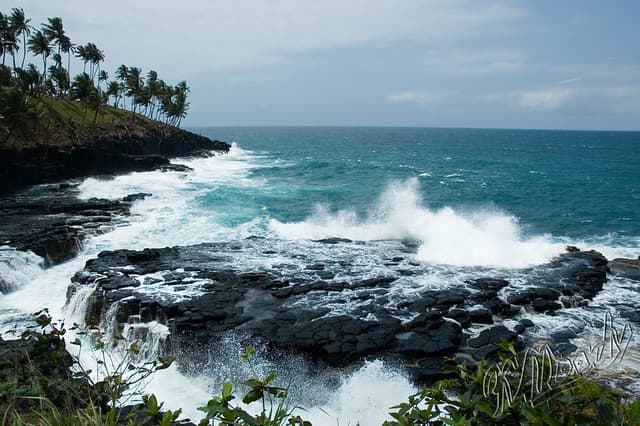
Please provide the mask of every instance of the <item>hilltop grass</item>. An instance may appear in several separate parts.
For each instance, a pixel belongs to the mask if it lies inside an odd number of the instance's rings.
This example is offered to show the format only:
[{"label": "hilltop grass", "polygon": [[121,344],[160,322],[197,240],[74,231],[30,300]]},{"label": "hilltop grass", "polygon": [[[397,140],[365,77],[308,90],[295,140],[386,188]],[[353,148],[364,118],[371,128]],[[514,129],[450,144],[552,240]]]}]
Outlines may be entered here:
[{"label": "hilltop grass", "polygon": [[0,135],[4,134],[4,137],[0,136],[0,147],[15,149],[23,149],[38,145],[60,146],[81,143],[94,137],[122,133],[132,133],[151,126],[166,126],[162,123],[133,112],[103,104],[95,107],[86,102],[45,95],[32,95],[12,92],[13,88],[0,88],[0,100],[7,105],[11,95],[22,98],[23,108],[25,112],[31,113],[32,119],[12,123],[12,117],[8,116],[5,121],[0,119]]}]

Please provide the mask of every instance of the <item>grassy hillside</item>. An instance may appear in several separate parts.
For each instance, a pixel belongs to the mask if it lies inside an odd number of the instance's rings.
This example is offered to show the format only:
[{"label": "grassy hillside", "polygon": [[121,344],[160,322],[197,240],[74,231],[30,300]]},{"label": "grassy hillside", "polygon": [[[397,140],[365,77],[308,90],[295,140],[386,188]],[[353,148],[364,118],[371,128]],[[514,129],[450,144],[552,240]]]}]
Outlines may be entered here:
[{"label": "grassy hillside", "polygon": [[39,96],[24,95],[20,93],[12,93],[12,89],[2,88],[0,92],[0,148],[18,150],[42,145],[59,146],[85,144],[97,138],[125,136],[148,133],[150,128],[167,130],[172,127],[133,112],[104,105],[94,106],[84,102],[43,95]]}]

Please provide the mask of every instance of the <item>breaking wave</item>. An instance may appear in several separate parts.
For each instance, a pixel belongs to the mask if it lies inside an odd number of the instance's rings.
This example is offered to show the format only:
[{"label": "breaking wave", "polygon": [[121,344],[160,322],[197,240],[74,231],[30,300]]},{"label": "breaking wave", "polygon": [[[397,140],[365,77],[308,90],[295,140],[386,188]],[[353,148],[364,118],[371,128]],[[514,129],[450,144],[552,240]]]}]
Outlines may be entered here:
[{"label": "breaking wave", "polygon": [[421,244],[416,255],[417,260],[434,264],[447,264],[461,266],[485,266],[509,268],[519,268],[544,263],[563,251],[564,244],[553,241],[550,235],[528,236],[524,235],[516,217],[495,209],[487,209],[468,212],[457,211],[449,207],[433,210],[426,207],[420,195],[418,179],[412,178],[389,184],[364,219],[352,210],[330,211],[327,206],[317,205],[313,214],[302,222],[285,223],[272,219],[269,224],[270,229],[285,239],[318,239],[336,237],[367,241],[398,239],[410,239],[419,240]]}]

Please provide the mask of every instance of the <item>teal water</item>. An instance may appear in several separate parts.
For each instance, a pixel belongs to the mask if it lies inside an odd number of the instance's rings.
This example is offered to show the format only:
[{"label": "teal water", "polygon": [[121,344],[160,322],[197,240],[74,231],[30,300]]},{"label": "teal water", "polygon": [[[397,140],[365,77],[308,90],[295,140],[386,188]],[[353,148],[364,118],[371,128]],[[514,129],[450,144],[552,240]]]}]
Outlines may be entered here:
[{"label": "teal water", "polygon": [[[214,128],[192,129],[210,137],[235,143],[228,155],[173,160],[193,168],[190,172],[151,171],[117,176],[110,180],[87,178],[78,187],[78,197],[118,199],[139,192],[153,194],[133,205],[127,224],[86,240],[79,257],[43,271],[38,257],[5,249],[8,262],[0,273],[14,281],[16,291],[0,297],[0,329],[30,317],[33,312],[48,306],[55,318],[66,318],[68,323],[83,321],[88,291],[67,304],[65,298],[70,277],[104,250],[190,245],[205,242],[230,242],[229,268],[248,271],[267,270],[289,281],[321,279],[309,265],[322,263],[337,274],[328,281],[352,281],[375,277],[394,277],[381,306],[393,310],[404,301],[417,299],[424,290],[465,288],[469,279],[486,276],[503,278],[510,282],[500,297],[538,284],[552,258],[565,251],[567,243],[601,251],[607,258],[640,256],[640,133],[408,128]],[[299,361],[288,359],[267,367],[285,380],[292,378],[292,395],[302,395],[312,424],[379,424],[398,397],[417,391],[405,372],[376,359],[345,375],[337,385],[301,373]],[[551,315],[523,310],[520,314],[537,324],[527,335],[543,342],[555,333],[576,333],[572,343],[585,349],[600,341],[603,315],[638,311],[640,283],[611,274],[601,292],[588,303],[564,308]],[[237,367],[229,364],[230,354],[242,351],[231,334],[228,343],[211,355],[214,368],[184,375],[175,369],[164,371],[149,388],[162,400],[173,403],[194,418],[200,418],[196,408],[205,404],[214,388],[218,394],[227,373]],[[304,303],[327,307],[335,314],[355,314],[370,301],[358,298],[357,289],[338,292],[309,292]],[[140,285],[137,290],[146,297],[188,299],[201,291],[197,282],[183,288]],[[638,371],[640,334],[636,333],[623,367]],[[330,245],[317,240],[333,236],[353,240]],[[148,324],[157,336],[167,331],[156,324]],[[512,328],[518,319],[503,319],[503,324]]]},{"label": "teal water", "polygon": [[260,193],[242,194],[234,190],[226,194],[218,193],[201,201],[214,205],[242,203],[245,209],[262,212],[282,222],[299,221],[313,213],[314,205],[321,203],[334,210],[349,209],[363,215],[377,199],[385,185],[393,181],[417,178],[423,204],[433,210],[448,206],[458,210],[496,209],[516,217],[524,232],[530,234],[546,234],[580,240],[605,239],[614,244],[637,246],[640,229],[640,132],[614,132],[416,128],[324,128],[306,127],[284,128],[216,128],[192,129],[209,137],[236,142],[243,148],[260,154],[266,164],[252,171],[252,177],[266,179],[269,189]]}]

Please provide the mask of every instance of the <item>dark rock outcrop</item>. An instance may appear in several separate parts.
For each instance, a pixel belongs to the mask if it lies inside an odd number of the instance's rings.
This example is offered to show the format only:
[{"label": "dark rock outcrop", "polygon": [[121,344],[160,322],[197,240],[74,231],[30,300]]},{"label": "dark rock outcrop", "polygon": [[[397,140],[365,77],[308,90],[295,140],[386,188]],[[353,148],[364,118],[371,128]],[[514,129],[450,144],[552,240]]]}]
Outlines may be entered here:
[{"label": "dark rock outcrop", "polygon": [[640,256],[636,259],[617,258],[609,262],[609,267],[612,273],[618,276],[636,281],[640,281]]},{"label": "dark rock outcrop", "polygon": [[179,129],[154,123],[148,125],[142,130],[130,132],[125,128],[83,138],[82,143],[52,143],[12,149],[5,148],[0,150],[0,194],[10,193],[26,186],[86,176],[149,170],[161,167],[174,170],[178,166],[170,164],[169,158],[183,156],[202,156],[211,155],[212,151],[227,152],[230,147],[226,142],[213,141],[203,136]]},{"label": "dark rock outcrop", "polygon": [[[523,319],[514,332],[498,323],[472,337],[464,330],[475,324],[494,324],[520,313],[524,309],[553,312],[539,307],[539,301],[552,304],[566,296],[582,297],[602,285],[604,279],[599,272],[606,268],[596,253],[584,252],[564,254],[549,264],[532,271],[532,286],[512,288],[505,280],[484,278],[467,282],[461,286],[437,290],[426,289],[406,294],[394,291],[396,280],[407,275],[373,277],[351,274],[348,260],[313,259],[311,255],[300,256],[302,264],[279,264],[253,271],[238,268],[236,259],[248,256],[271,257],[277,250],[264,250],[264,242],[257,238],[248,238],[242,241],[133,251],[121,250],[106,252],[87,262],[85,269],[73,277],[70,295],[80,286],[95,283],[97,288],[90,298],[86,321],[90,325],[99,326],[109,311],[121,328],[126,322],[157,321],[168,326],[171,333],[169,346],[199,348],[233,330],[286,350],[302,352],[317,360],[337,365],[345,365],[367,356],[398,356],[419,377],[435,377],[437,367],[446,357],[461,352],[470,358],[492,357],[499,351],[497,344],[504,338],[518,347],[524,345],[520,335],[534,323]],[[319,277],[319,273],[329,273],[328,279]],[[497,296],[499,290],[507,301]]]},{"label": "dark rock outcrop", "polygon": [[63,186],[56,186],[45,188],[0,199],[0,244],[9,245],[21,251],[31,251],[45,259],[46,267],[71,259],[76,256],[87,236],[102,233],[122,221],[122,217],[127,215],[133,202],[151,194],[136,194],[130,195],[121,200],[92,199],[84,200],[77,199],[74,187],[68,184]]}]

